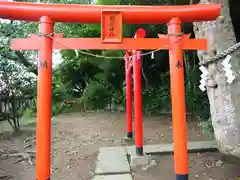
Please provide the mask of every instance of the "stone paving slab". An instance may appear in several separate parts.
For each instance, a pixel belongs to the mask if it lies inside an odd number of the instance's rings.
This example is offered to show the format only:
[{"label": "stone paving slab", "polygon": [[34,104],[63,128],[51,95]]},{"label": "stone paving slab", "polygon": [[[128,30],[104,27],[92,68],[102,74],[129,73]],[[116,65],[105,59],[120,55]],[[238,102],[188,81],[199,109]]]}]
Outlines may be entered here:
[{"label": "stone paving slab", "polygon": [[[99,152],[98,159],[96,164],[95,175],[96,175],[93,180],[132,180],[132,178],[130,174],[130,166],[127,158],[127,154],[133,154],[135,151],[135,146],[127,146],[125,147],[103,147],[99,149],[100,153]],[[195,152],[210,151],[217,150],[217,145],[215,141],[196,141],[194,142],[188,142],[188,151],[191,152]],[[159,153],[159,154],[172,153],[173,151],[173,144],[159,144],[157,145],[145,145],[144,147],[144,151],[146,154],[150,154]]]},{"label": "stone paving slab", "polygon": [[133,180],[132,176],[129,174],[119,174],[117,175],[100,175],[96,176],[91,180]]},{"label": "stone paving slab", "polygon": [[212,150],[217,150],[218,148],[216,141],[197,141],[193,142],[189,142],[188,145],[188,150],[191,152],[199,151],[199,152],[203,151]]},{"label": "stone paving slab", "polygon": [[[190,152],[194,152],[198,151],[198,152],[210,150],[217,150],[217,146],[216,141],[196,141],[194,142],[188,142],[188,151]],[[149,154],[160,153],[158,154],[165,153],[172,153],[173,151],[173,144],[158,144],[156,145],[145,145],[143,148],[145,153]],[[135,151],[135,146],[127,146],[126,149],[127,153],[130,154]]]},{"label": "stone paving slab", "polygon": [[119,174],[130,173],[130,168],[129,163],[127,157],[126,149],[123,147],[111,147],[109,148],[102,148],[98,151],[100,151],[96,165],[95,172],[96,175],[100,175]]},{"label": "stone paving slab", "polygon": [[115,146],[111,147],[100,147],[99,150],[100,153],[106,151],[120,151],[122,150],[119,150],[123,148],[125,151],[125,147],[118,146]]}]

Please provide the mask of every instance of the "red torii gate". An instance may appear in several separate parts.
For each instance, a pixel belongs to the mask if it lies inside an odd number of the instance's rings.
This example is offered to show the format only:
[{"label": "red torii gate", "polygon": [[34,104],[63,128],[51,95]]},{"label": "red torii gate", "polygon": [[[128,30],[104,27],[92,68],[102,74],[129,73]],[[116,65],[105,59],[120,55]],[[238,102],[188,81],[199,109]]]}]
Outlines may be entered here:
[{"label": "red torii gate", "polygon": [[[221,6],[216,4],[189,5],[183,6],[110,6],[88,5],[39,4],[15,2],[0,2],[0,18],[16,20],[35,21],[40,21],[40,35],[33,35],[29,38],[25,39],[16,39],[12,41],[12,50],[40,50],[40,58],[38,64],[38,84],[37,107],[37,141],[36,178],[39,180],[50,180],[51,127],[51,107],[52,85],[52,49],[104,49],[133,50],[133,55],[135,72],[135,76],[140,76],[140,63],[139,50],[169,49],[170,61],[171,89],[172,112],[173,126],[174,151],[175,171],[177,180],[188,180],[188,174],[187,142],[184,91],[184,75],[182,54],[182,50],[207,50],[207,45],[206,40],[189,39],[189,35],[182,35],[181,26],[182,22],[189,22],[214,20],[220,15]],[[53,34],[53,28],[54,22],[102,23],[102,38],[63,38],[63,34]],[[159,38],[122,38],[122,23],[130,24],[168,23],[168,36],[159,35]],[[136,145],[137,154],[142,155],[142,137],[140,136]],[[138,113],[136,121],[139,125],[138,131],[142,132],[141,116]],[[138,87],[142,87],[138,77],[134,85]],[[141,89],[136,89],[138,93],[141,97]],[[141,109],[135,107],[136,111],[141,113]]]}]

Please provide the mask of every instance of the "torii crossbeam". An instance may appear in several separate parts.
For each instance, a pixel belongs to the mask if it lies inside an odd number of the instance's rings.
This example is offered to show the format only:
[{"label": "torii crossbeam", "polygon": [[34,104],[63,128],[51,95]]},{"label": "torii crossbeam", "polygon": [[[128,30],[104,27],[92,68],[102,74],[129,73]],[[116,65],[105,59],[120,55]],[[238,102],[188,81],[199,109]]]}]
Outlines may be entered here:
[{"label": "torii crossbeam", "polygon": [[[37,106],[37,141],[36,180],[50,180],[51,127],[51,108],[52,86],[52,49],[113,49],[132,50],[135,52],[140,50],[169,49],[170,61],[171,90],[173,131],[175,171],[177,180],[188,180],[188,174],[187,140],[186,129],[186,116],[185,107],[184,76],[183,59],[182,50],[207,50],[207,42],[203,39],[190,39],[188,35],[183,35],[181,29],[181,23],[186,22],[215,20],[220,15],[221,6],[216,4],[177,6],[109,6],[85,5],[38,4],[15,2],[0,2],[0,18],[16,20],[35,21],[40,21],[40,35],[31,35],[31,37],[26,39],[16,39],[12,41],[11,48],[14,50],[36,50],[40,51],[40,58],[38,64],[38,83]],[[57,34],[53,35],[53,30],[54,22],[100,23],[102,26],[102,31],[101,38],[63,38],[63,34]],[[122,24],[149,24],[151,23],[168,23],[168,35],[161,35],[157,38],[122,38]],[[140,63],[139,57],[135,54],[134,73],[137,77],[134,84],[136,93],[135,100],[141,95]],[[142,126],[141,107],[140,106],[135,107],[136,121],[138,125],[136,131],[142,132]],[[142,155],[143,149],[142,134],[137,135],[136,149],[138,154]],[[138,104],[142,102],[137,99]]]},{"label": "torii crossbeam", "polygon": [[[99,49],[106,50],[124,50],[135,49],[142,50],[169,49],[171,43],[169,36],[165,35],[160,35],[159,33],[159,38],[123,38],[121,43],[103,43],[100,38],[63,38],[63,34],[56,34],[52,37],[54,38],[53,45],[53,49],[77,49],[82,50],[86,49],[91,50],[95,50]],[[12,41],[11,48],[14,50],[40,50],[39,37],[41,36],[35,35],[30,35],[30,38],[22,39],[16,39]],[[206,45],[207,43],[205,39],[189,39],[189,35],[184,35],[180,41],[181,42],[181,46],[183,50],[206,50],[207,46]]]}]

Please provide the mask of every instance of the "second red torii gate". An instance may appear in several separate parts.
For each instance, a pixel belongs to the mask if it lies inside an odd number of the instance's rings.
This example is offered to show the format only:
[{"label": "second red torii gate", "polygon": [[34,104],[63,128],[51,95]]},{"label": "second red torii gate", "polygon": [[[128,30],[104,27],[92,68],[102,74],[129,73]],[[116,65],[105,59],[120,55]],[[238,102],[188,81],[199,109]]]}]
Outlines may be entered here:
[{"label": "second red torii gate", "polygon": [[[215,20],[220,13],[220,5],[209,4],[201,5],[177,6],[163,6],[100,6],[38,4],[10,2],[0,2],[0,18],[6,18],[15,20],[40,21],[40,35],[31,35],[31,37],[26,39],[14,39],[11,46],[13,50],[40,50],[40,58],[38,64],[38,84],[37,107],[37,146],[36,175],[38,180],[50,180],[51,127],[51,107],[52,85],[52,49],[111,49],[134,50],[134,52],[145,49],[149,50],[162,49],[169,49],[171,84],[171,90],[173,129],[175,171],[177,180],[188,180],[188,168],[187,147],[184,82],[184,76],[182,50],[207,50],[207,45],[206,40],[194,39],[189,39],[189,35],[183,35],[181,31],[181,23],[187,22],[211,20]],[[60,22],[102,23],[102,38],[63,38],[63,34],[54,34],[53,27],[55,21]],[[157,38],[122,38],[122,23],[142,24],[155,23],[168,23],[168,35],[161,35]],[[137,154],[142,155],[143,150],[141,138],[136,145]],[[134,67],[140,67],[140,59],[137,54],[133,54],[134,62]],[[137,81],[134,83],[135,87],[141,87],[141,79],[137,78]],[[140,124],[140,131],[142,131],[141,120],[142,116],[138,116],[137,123]],[[134,74],[140,76],[140,68],[136,68]],[[138,88],[138,95],[142,93]],[[141,109],[137,108],[137,110],[141,112]]]}]

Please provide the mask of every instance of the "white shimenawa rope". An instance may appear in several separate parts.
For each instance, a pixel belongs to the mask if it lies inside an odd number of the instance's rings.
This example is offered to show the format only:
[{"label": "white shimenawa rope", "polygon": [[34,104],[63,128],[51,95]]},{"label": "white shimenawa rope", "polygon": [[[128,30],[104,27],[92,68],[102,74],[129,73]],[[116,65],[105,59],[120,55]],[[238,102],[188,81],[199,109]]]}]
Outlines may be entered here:
[{"label": "white shimenawa rope", "polygon": [[233,53],[239,49],[240,49],[240,42],[238,43],[237,43],[230,47],[224,51],[220,53],[219,53],[215,56],[206,61],[199,63],[199,65],[207,65],[211,63],[213,63],[224,58],[228,55],[232,54]]},{"label": "white shimenawa rope", "polygon": [[[83,51],[82,50],[78,50],[78,52],[79,52],[86,55],[91,56],[98,58],[111,59],[122,59],[125,57],[119,56],[107,56],[99,55]],[[68,46],[64,44],[59,42],[55,37],[54,39],[54,33],[48,34],[39,33],[38,35],[41,36],[48,37],[52,39],[59,44],[60,44],[68,48],[69,48]],[[153,54],[158,51],[163,50],[164,47],[162,47],[155,50],[151,51],[150,51],[146,53],[141,53],[140,56],[145,56],[151,54]],[[174,43],[182,39],[184,37],[179,35],[181,34],[178,34],[176,35],[180,37],[174,42],[172,43]],[[169,34],[169,36],[173,36],[175,34]],[[131,58],[134,56],[129,56],[129,58]],[[166,47],[168,47],[167,45]]]}]

